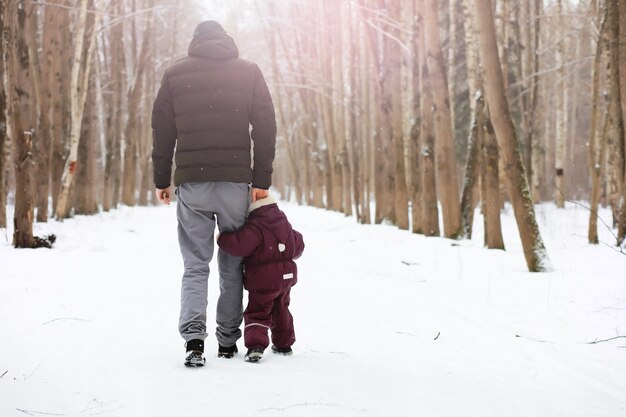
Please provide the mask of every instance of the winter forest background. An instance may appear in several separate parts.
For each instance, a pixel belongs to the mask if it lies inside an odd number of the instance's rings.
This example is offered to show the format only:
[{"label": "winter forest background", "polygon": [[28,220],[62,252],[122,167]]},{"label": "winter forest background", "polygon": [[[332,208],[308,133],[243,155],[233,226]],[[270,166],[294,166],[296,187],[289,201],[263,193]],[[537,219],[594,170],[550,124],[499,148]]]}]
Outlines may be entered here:
[{"label": "winter forest background", "polygon": [[620,0],[578,1],[453,0],[251,1],[211,2],[143,0],[24,1],[2,1],[2,95],[0,101],[0,227],[6,227],[6,203],[15,204],[14,245],[30,247],[38,245],[32,234],[32,222],[111,210],[121,205],[153,205],[150,153],[151,149],[150,108],[164,68],[184,53],[200,10],[221,21],[239,45],[243,57],[259,62],[269,81],[277,109],[279,134],[273,187],[286,199],[351,215],[363,224],[387,222],[423,235],[456,238],[471,236],[473,208],[480,204],[485,215],[485,244],[490,248],[503,248],[498,211],[507,200],[514,206],[529,270],[544,270],[548,262],[533,213],[533,203],[552,201],[562,208],[565,200],[586,201],[590,211],[588,242],[598,243],[596,213],[600,205],[611,208],[618,247],[626,235],[624,132],[626,113],[626,5]]}]

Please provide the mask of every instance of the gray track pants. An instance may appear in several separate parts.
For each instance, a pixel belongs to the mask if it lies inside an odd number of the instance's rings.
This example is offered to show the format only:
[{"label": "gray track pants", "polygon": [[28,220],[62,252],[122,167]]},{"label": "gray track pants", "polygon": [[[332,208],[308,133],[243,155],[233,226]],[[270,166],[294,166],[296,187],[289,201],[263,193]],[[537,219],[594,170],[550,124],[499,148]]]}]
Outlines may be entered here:
[{"label": "gray track pants", "polygon": [[[213,257],[214,247],[214,233],[216,222],[220,232],[237,230],[244,224],[249,203],[249,189],[247,183],[205,182],[203,183],[183,183],[177,189],[178,200],[177,209],[179,244],[184,263],[184,272],[182,281],[179,331],[184,340],[200,339],[204,340],[207,336],[206,328],[207,312],[207,288],[209,273],[209,263]],[[242,258],[231,256],[218,249],[218,265],[220,284],[220,294],[218,299],[216,315],[217,326],[216,333],[218,342],[223,346],[232,346],[241,336],[243,286],[242,265]]]}]

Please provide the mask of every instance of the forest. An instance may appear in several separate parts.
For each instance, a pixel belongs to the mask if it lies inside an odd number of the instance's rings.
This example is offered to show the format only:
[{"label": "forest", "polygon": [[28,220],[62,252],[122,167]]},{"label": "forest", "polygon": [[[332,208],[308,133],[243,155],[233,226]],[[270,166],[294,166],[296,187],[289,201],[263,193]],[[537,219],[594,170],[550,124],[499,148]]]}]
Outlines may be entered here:
[{"label": "forest", "polygon": [[[278,132],[273,187],[283,198],[353,216],[359,223],[387,223],[414,233],[460,239],[471,237],[473,213],[478,206],[484,215],[485,247],[504,250],[499,214],[505,203],[513,207],[529,271],[549,271],[550,264],[535,217],[534,205],[550,201],[560,207],[570,200],[589,209],[588,242],[598,244],[598,227],[615,228],[615,246],[621,247],[626,237],[626,171],[625,167],[626,73],[626,0],[235,0],[228,2],[181,0],[0,0],[1,58],[0,77],[0,229],[12,220],[14,247],[34,247],[43,244],[33,233],[33,223],[109,211],[121,206],[155,205],[151,160],[151,108],[165,68],[184,55],[200,14],[219,21],[238,44],[242,57],[258,63],[268,81],[276,109]],[[612,224],[597,224],[599,207],[611,208]],[[13,219],[7,219],[7,206],[13,207]]]}]

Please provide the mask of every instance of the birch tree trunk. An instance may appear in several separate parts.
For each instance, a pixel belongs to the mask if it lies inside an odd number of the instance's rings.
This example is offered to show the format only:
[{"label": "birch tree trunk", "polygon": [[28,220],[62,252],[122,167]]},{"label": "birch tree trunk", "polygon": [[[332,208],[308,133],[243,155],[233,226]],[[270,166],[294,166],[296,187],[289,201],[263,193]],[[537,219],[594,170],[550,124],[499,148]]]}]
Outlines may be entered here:
[{"label": "birch tree trunk", "polygon": [[433,101],[434,122],[436,134],[437,186],[442,206],[444,229],[445,236],[449,238],[457,238],[461,232],[461,219],[459,189],[452,123],[450,109],[450,100],[448,93],[446,74],[439,36],[437,2],[433,0],[426,0],[424,4],[424,24],[425,28],[427,61],[432,89]]},{"label": "birch tree trunk", "polygon": [[[90,64],[83,62],[83,48],[86,31],[86,23],[88,0],[81,0],[78,18],[74,32],[76,41],[74,48],[74,55],[71,69],[70,84],[70,152],[64,170],[62,178],[62,187],[59,195],[55,212],[55,216],[59,221],[66,217],[68,213],[68,203],[70,187],[76,170],[77,157],[84,102],[82,97],[84,90],[84,77],[88,75]],[[83,74],[81,79],[81,68]]]},{"label": "birch tree trunk", "polygon": [[[469,138],[467,148],[467,160],[461,202],[462,223],[464,236],[471,239],[472,231],[474,210],[476,203],[476,191],[483,182],[481,178],[481,166],[485,165],[481,158],[481,150],[484,144],[484,95],[482,91],[482,84],[479,73],[478,50],[476,43],[475,23],[473,20],[471,0],[462,0],[465,35],[465,54],[467,62],[467,69],[468,85],[472,118]],[[484,221],[487,223],[487,216]]]},{"label": "birch tree trunk", "polygon": [[507,99],[505,93],[503,75],[498,56],[498,51],[493,13],[490,0],[475,0],[475,10],[481,11],[476,16],[478,31],[480,58],[483,68],[487,99],[497,139],[502,150],[506,169],[506,177],[508,181],[509,196],[512,203],[528,268],[532,272],[542,272],[551,270],[551,264],[537,225],[533,204],[527,182],[524,168],[519,150],[515,129],[511,118]]},{"label": "birch tree trunk", "polygon": [[[534,59],[533,64],[531,84],[532,94],[530,101],[529,116],[528,136],[526,140],[530,149],[530,175],[531,195],[534,202],[540,202],[540,193],[542,172],[540,163],[543,161],[543,155],[538,129],[539,122],[536,116],[539,96],[539,85],[538,74],[540,66],[539,57],[536,52],[533,55]],[[532,50],[537,52],[540,46],[541,32],[541,19],[543,12],[543,0],[534,0],[534,6],[531,13],[533,21],[533,43]]]},{"label": "birch tree trunk", "polygon": [[461,202],[461,209],[463,233],[463,237],[471,240],[472,234],[473,219],[475,204],[474,200],[475,188],[479,185],[480,171],[480,148],[482,143],[484,115],[483,117],[484,99],[480,93],[478,93],[474,100],[475,104],[473,106],[472,123],[468,140],[468,148],[462,195]]},{"label": "birch tree trunk", "polygon": [[564,34],[561,30],[563,29],[562,8],[562,0],[557,0],[556,4],[557,22],[559,41],[557,45],[556,57],[558,70],[558,84],[556,95],[556,127],[555,174],[555,200],[558,208],[564,208],[565,193],[564,186],[564,173],[566,154],[566,119],[567,111],[566,107],[567,103],[566,84],[564,61]]}]

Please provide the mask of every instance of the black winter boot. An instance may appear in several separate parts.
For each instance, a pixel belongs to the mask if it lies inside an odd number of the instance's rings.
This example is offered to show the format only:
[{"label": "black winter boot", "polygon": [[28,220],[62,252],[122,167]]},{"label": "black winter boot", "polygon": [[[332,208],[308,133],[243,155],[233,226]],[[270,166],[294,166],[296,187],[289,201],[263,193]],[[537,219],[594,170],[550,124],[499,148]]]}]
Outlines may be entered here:
[{"label": "black winter boot", "polygon": [[218,345],[218,355],[216,355],[220,358],[225,358],[227,359],[234,358],[232,357],[239,352],[235,343],[234,345],[227,347],[220,345]]},{"label": "black winter boot", "polygon": [[199,339],[193,339],[185,344],[187,356],[186,356],[184,364],[187,367],[201,367],[205,365],[206,360],[204,356],[204,341]]}]

